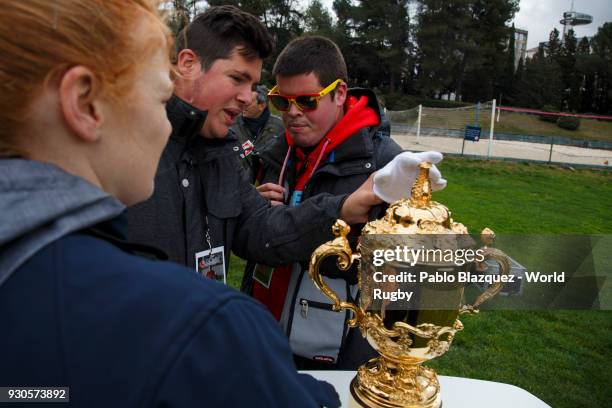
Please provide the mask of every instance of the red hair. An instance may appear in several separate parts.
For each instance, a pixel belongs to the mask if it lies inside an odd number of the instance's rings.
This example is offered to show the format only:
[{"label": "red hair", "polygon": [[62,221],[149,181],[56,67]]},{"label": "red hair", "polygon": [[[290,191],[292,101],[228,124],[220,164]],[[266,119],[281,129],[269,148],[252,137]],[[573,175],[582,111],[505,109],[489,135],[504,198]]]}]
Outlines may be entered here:
[{"label": "red hair", "polygon": [[[118,101],[131,90],[131,84],[141,65],[150,54],[161,47],[166,47],[169,55],[172,47],[170,32],[160,17],[157,0],[2,0],[2,11],[0,15],[0,113],[0,154],[13,153],[10,141],[21,127],[27,124],[28,107],[44,87],[58,80],[67,68],[79,65],[89,68],[98,80],[98,92]],[[142,24],[152,35],[138,36],[132,35]],[[160,41],[160,32],[165,39],[164,45]]]}]

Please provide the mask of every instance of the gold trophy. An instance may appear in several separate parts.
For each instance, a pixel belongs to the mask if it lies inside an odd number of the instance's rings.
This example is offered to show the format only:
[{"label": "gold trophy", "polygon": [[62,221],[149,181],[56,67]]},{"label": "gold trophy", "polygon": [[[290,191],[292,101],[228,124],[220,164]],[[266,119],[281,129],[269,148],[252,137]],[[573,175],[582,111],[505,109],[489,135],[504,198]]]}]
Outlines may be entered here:
[{"label": "gold trophy", "polygon": [[[497,294],[502,289],[503,281],[492,284],[477,298],[473,305],[464,305],[463,300],[466,283],[457,278],[462,274],[479,273],[486,269],[485,259],[493,259],[499,263],[500,276],[508,275],[510,267],[509,258],[500,250],[490,247],[495,238],[493,231],[486,229],[480,234],[484,247],[474,251],[476,260],[462,264],[455,259],[446,261],[435,256],[431,259],[418,258],[408,251],[408,258],[386,262],[382,268],[376,267],[373,262],[376,252],[397,248],[420,248],[420,254],[439,253],[443,250],[463,251],[475,245],[464,225],[453,221],[447,207],[431,200],[431,188],[429,180],[430,163],[421,163],[419,174],[412,189],[411,198],[399,200],[390,205],[383,219],[371,221],[363,228],[357,253],[353,253],[346,238],[350,228],[339,219],[331,229],[337,238],[318,247],[311,257],[309,273],[316,286],[332,301],[334,311],[350,310],[354,313],[348,324],[352,327],[359,326],[361,333],[380,355],[361,366],[350,386],[350,407],[438,407],[442,405],[439,383],[435,371],[420,364],[443,354],[448,350],[456,332],[464,328],[457,317],[464,313],[477,313],[479,305]],[[338,268],[347,271],[354,261],[359,261],[358,276],[360,293],[358,305],[340,301],[337,295],[328,287],[319,271],[322,261],[329,256],[336,256]],[[388,293],[407,288],[405,292],[414,294],[410,308],[398,306],[399,300],[377,299],[377,288]],[[415,278],[420,272],[428,276],[445,276],[444,280],[436,282],[401,282],[412,271]]]}]

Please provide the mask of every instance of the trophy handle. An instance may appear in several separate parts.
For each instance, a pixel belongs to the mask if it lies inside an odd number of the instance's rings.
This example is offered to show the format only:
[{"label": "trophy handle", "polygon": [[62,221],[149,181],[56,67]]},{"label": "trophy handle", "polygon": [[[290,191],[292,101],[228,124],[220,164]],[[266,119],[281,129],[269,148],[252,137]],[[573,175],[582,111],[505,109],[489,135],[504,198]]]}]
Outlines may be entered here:
[{"label": "trophy handle", "polygon": [[344,271],[348,270],[355,260],[360,258],[360,254],[353,254],[346,236],[350,232],[350,228],[343,220],[337,220],[332,227],[332,231],[336,238],[318,247],[312,254],[309,269],[309,274],[316,287],[326,295],[333,303],[332,307],[333,311],[350,310],[354,313],[353,318],[348,320],[349,327],[355,327],[363,317],[363,311],[351,302],[341,302],[337,295],[325,282],[319,272],[319,268],[322,262],[328,257],[334,255],[338,257],[337,262],[337,266]]},{"label": "trophy handle", "polygon": [[[493,259],[499,263],[500,271],[500,275],[508,275],[510,271],[510,266],[511,264],[509,256],[499,249],[488,247],[495,241],[495,235],[493,231],[486,227],[481,234],[481,240],[486,245],[482,248],[484,259],[478,264],[483,264],[488,259]],[[504,282],[499,281],[489,286],[475,301],[472,305],[465,305],[460,309],[460,314],[467,313],[478,313],[478,308],[486,301],[492,298],[500,292],[504,285]]]}]

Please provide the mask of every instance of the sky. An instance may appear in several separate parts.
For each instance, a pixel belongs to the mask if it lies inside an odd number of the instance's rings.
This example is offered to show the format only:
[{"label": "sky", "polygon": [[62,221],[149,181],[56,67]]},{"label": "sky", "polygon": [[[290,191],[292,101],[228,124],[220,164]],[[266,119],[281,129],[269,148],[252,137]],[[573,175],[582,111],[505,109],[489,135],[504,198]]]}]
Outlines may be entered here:
[{"label": "sky", "polygon": [[[555,28],[562,32],[563,27],[558,21],[562,19],[564,11],[571,11],[572,0],[521,0],[519,4],[520,10],[514,18],[515,27],[528,30],[528,40],[527,49],[532,48],[537,46],[541,41],[547,41],[550,31]],[[575,26],[574,31],[578,38],[595,35],[598,27],[602,26],[606,22],[612,22],[612,0],[574,0],[574,11],[591,15],[594,21],[589,25]]]},{"label": "sky", "polygon": [[[562,33],[563,26],[558,21],[562,19],[564,11],[570,11],[572,4],[572,0],[520,0],[519,4],[520,10],[516,15],[514,21],[515,27],[528,30],[528,40],[527,49],[532,48],[537,46],[540,42],[548,40],[549,33],[556,27]],[[588,25],[574,27],[574,31],[578,38],[585,36],[592,36],[597,33],[597,28],[601,26],[606,22],[612,22],[612,0],[574,0],[574,11],[591,15],[594,22]],[[321,0],[324,5],[331,11],[333,0]],[[303,4],[308,4],[310,0],[299,0]]]}]

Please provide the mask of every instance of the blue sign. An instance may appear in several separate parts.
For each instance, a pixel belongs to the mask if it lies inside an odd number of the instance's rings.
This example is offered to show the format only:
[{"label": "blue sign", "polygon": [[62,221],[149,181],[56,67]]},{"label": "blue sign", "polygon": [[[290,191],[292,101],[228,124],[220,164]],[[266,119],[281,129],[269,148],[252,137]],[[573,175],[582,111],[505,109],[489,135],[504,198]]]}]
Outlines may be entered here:
[{"label": "blue sign", "polygon": [[465,131],[464,139],[466,140],[475,141],[479,141],[481,132],[481,127],[477,126],[475,126],[467,125]]}]

